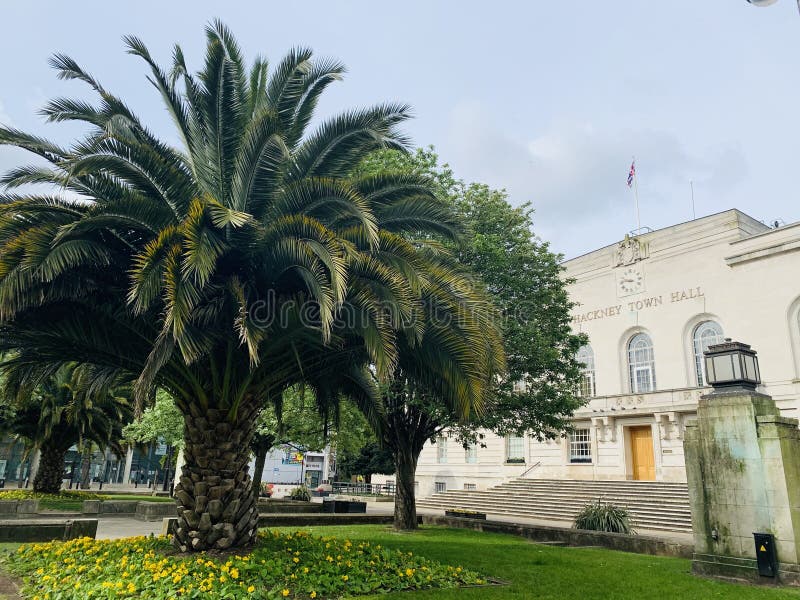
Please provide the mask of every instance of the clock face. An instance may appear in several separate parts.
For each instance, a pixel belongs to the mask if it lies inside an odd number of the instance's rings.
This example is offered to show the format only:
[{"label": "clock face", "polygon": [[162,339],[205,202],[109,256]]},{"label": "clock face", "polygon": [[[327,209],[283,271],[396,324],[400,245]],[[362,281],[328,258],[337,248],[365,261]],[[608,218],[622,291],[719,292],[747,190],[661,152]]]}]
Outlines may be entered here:
[{"label": "clock face", "polygon": [[637,268],[632,267],[626,269],[620,273],[617,280],[619,293],[621,296],[626,295],[630,295],[638,293],[644,290],[644,277],[642,271]]}]

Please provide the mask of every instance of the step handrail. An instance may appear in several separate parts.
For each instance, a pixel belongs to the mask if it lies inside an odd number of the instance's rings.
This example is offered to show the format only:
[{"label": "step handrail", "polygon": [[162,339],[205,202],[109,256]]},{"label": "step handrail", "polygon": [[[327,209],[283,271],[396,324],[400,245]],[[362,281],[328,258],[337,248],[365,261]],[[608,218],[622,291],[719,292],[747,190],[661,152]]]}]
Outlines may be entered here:
[{"label": "step handrail", "polygon": [[527,469],[518,477],[523,478],[529,473],[529,472],[541,465],[541,461],[537,461],[536,463]]}]

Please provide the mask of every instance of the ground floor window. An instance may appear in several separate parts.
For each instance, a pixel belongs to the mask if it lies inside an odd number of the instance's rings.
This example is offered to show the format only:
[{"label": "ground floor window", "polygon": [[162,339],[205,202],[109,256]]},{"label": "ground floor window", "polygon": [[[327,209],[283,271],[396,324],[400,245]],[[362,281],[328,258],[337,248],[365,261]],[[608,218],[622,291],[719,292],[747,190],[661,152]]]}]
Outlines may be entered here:
[{"label": "ground floor window", "polygon": [[590,431],[587,427],[582,429],[577,429],[571,432],[569,440],[569,449],[570,463],[591,463],[592,459],[591,450]]},{"label": "ground floor window", "polygon": [[525,463],[524,446],[524,438],[520,436],[506,436],[506,462],[511,463]]},{"label": "ground floor window", "polygon": [[436,493],[441,493],[446,491],[446,482],[434,482],[435,490]]}]

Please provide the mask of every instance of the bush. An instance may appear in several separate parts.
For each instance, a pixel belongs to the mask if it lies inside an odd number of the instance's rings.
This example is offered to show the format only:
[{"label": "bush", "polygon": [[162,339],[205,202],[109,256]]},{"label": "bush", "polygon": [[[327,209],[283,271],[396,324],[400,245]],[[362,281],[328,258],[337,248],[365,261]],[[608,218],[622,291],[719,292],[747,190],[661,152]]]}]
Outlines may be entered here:
[{"label": "bush", "polygon": [[193,556],[175,555],[166,537],[142,537],[112,540],[79,539],[70,541],[23,545],[9,557],[5,567],[23,578],[22,594],[27,598],[44,598],[74,600],[121,598],[159,600],[174,598],[233,599],[250,598],[282,600],[349,597],[366,594],[382,594],[395,591],[485,584],[485,579],[474,572],[429,560],[413,553],[386,549],[379,545],[333,537],[317,537],[305,532],[261,532],[257,544],[248,555],[217,557],[204,554]]},{"label": "bush", "polygon": [[630,515],[627,509],[618,506],[612,503],[605,503],[598,499],[597,501],[585,506],[577,516],[574,523],[574,527],[578,529],[629,534],[635,533],[630,523]]},{"label": "bush", "polygon": [[294,488],[291,492],[290,497],[292,500],[311,501],[311,495],[308,488],[304,485]]}]

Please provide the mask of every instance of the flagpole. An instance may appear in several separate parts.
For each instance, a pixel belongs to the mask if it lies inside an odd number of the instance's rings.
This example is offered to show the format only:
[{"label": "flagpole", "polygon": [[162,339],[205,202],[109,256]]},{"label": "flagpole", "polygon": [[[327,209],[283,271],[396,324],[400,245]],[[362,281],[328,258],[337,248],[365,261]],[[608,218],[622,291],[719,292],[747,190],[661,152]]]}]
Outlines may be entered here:
[{"label": "flagpole", "polygon": [[[638,188],[638,170],[635,170],[633,180],[634,185],[635,205],[636,219],[637,225],[636,234],[637,236],[641,232],[640,215],[639,205]],[[635,164],[635,155],[632,160],[632,164],[636,165]]]}]

